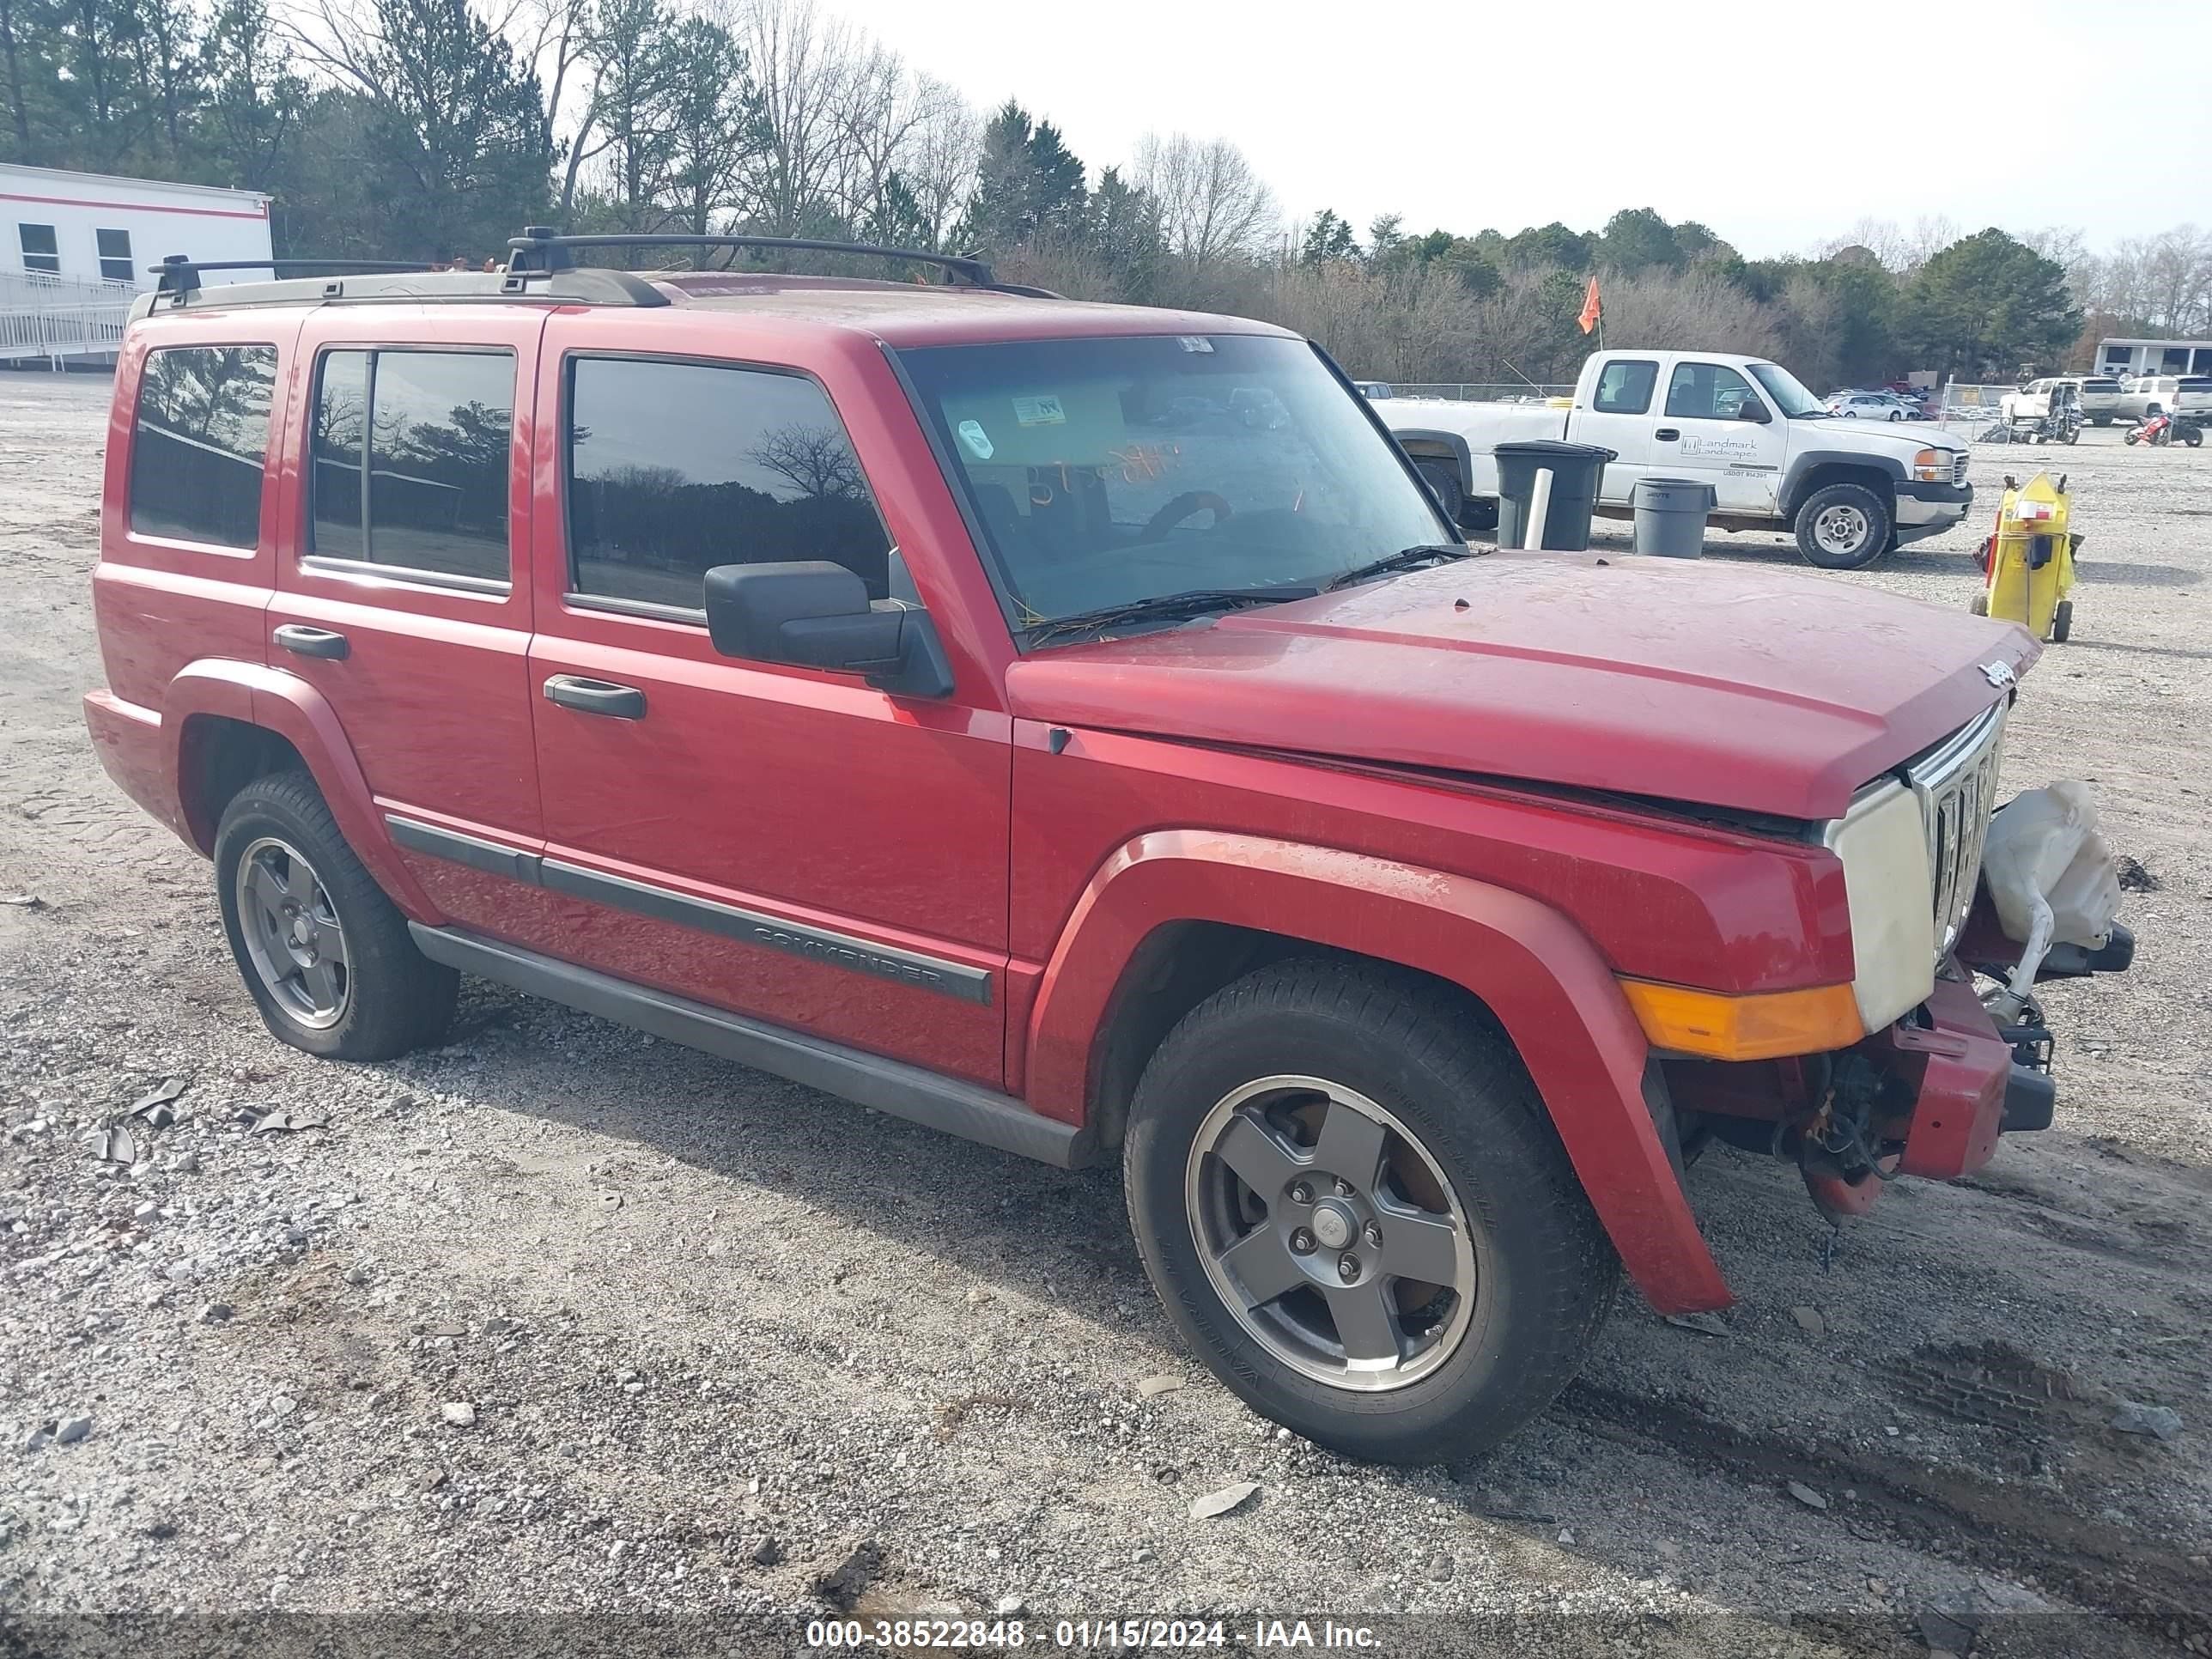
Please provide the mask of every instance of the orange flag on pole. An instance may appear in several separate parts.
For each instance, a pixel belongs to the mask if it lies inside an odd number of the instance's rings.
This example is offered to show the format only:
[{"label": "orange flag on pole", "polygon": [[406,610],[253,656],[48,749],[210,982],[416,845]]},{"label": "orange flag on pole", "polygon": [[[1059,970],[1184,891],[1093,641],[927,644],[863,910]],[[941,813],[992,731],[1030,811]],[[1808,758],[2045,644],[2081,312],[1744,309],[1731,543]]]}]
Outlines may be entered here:
[{"label": "orange flag on pole", "polygon": [[1577,319],[1582,331],[1587,335],[1596,327],[1601,317],[1601,308],[1598,280],[1594,275],[1589,281],[1584,301]]}]

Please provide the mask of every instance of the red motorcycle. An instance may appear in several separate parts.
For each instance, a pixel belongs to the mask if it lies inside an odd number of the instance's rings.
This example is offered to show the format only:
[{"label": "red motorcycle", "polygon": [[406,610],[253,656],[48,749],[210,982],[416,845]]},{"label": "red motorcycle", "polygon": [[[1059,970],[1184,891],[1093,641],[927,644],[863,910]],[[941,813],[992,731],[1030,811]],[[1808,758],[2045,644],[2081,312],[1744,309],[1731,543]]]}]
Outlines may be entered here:
[{"label": "red motorcycle", "polygon": [[2191,447],[2202,447],[2204,429],[2198,421],[2176,418],[2171,412],[2161,411],[2148,416],[2124,435],[2124,442],[2131,446],[2140,442],[2163,447],[2178,440]]}]

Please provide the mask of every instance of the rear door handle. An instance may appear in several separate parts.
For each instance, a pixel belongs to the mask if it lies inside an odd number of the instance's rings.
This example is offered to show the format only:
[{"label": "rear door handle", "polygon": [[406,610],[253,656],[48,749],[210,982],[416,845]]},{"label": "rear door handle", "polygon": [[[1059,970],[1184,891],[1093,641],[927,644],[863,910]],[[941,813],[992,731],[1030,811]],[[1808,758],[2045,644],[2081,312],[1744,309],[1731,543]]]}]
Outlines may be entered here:
[{"label": "rear door handle", "polygon": [[552,703],[580,712],[632,720],[642,719],[647,712],[647,696],[638,689],[590,678],[566,674],[550,677],[544,684],[544,693]]},{"label": "rear door handle", "polygon": [[275,643],[287,651],[301,656],[328,659],[344,659],[349,653],[349,644],[343,634],[301,624],[283,624],[274,629],[272,637]]},{"label": "rear door handle", "polygon": [[1670,427],[1663,427],[1655,430],[1654,436],[1656,440],[1664,441],[1678,441],[1680,436],[1680,429]]}]

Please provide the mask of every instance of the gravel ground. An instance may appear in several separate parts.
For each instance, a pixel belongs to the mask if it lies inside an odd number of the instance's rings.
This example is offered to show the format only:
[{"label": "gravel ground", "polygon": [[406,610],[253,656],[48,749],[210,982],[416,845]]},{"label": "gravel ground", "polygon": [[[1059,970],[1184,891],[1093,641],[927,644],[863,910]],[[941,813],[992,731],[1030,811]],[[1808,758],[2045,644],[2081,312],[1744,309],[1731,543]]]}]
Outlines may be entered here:
[{"label": "gravel ground", "polygon": [[[2124,979],[2058,988],[2060,1127],[2011,1140],[1978,1177],[1947,1188],[1900,1182],[1824,1266],[1824,1229],[1789,1168],[1718,1149],[1692,1171],[1691,1194],[1741,1301],[1710,1331],[1665,1323],[1626,1291],[1583,1378],[1541,1420],[1481,1464],[1410,1473],[1353,1464],[1261,1422],[1180,1352],[1140,1275],[1113,1171],[1068,1175],[1000,1157],[555,1007],[472,984],[447,1047],[379,1067],[316,1062],[266,1036],[227,957],[205,865],[119,797],[89,753],[76,698],[101,678],[88,601],[107,386],[97,379],[0,375],[0,552],[12,580],[0,652],[0,1602],[31,1650],[179,1651],[212,1642],[216,1620],[300,1620],[267,1630],[392,1632],[371,1613],[447,1619],[475,1652],[558,1647],[796,1649],[809,1615],[1022,1612],[1034,1639],[1054,1618],[1205,1611],[1249,1637],[1261,1615],[1371,1625],[1383,1652],[1801,1653],[2212,1653],[2212,845],[2203,828],[2212,739],[2212,453],[2123,449],[2111,429],[2063,453],[2088,539],[2074,642],[2046,655],[2012,725],[2009,786],[2083,775],[2101,789],[2112,838],[2153,884],[2130,898],[2139,963]],[[1848,579],[1963,607],[1974,587],[1973,524]],[[186,1087],[130,1165],[96,1161],[83,1139],[167,1078]],[[1714,537],[1712,556],[1794,565],[1779,538]],[[2177,1438],[2115,1430],[2124,1401],[2177,1413]],[[1194,1518],[1194,1498],[1243,1480],[1259,1490],[1226,1516]],[[1983,451],[1975,479],[1985,493],[2028,452]],[[240,1117],[274,1109],[327,1122],[255,1133]]]}]

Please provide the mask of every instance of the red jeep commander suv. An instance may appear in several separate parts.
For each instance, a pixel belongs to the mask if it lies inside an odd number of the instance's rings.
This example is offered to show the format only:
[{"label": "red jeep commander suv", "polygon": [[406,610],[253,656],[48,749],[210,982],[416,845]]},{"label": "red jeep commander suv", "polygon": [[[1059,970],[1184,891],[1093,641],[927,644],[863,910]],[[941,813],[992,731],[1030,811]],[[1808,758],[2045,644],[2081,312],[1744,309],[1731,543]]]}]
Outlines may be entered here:
[{"label": "red jeep commander suv", "polygon": [[[938,255],[939,283],[579,267],[574,239],[526,233],[501,272],[349,275],[211,286],[179,261],[135,314],[116,377],[95,592],[107,686],[86,699],[98,752],[120,786],[207,856],[243,979],[276,1036],[314,1054],[372,1061],[440,1038],[465,971],[1012,1152],[1073,1167],[1119,1152],[1140,1253],[1179,1333],[1231,1389],[1301,1434],[1358,1455],[1413,1462],[1480,1449],[1540,1410],[1571,1375],[1626,1273],[1660,1310],[1717,1309],[1730,1297],[1683,1193],[1683,1163],[1715,1133],[1797,1161],[1826,1207],[1863,1208],[1887,1176],[1957,1176],[2051,1115],[2047,1032],[1985,1012],[1963,951],[2008,709],[2037,647],[2021,629],[1793,573],[1655,559],[1469,549],[1351,385],[1308,341],[1249,320],[1065,301]],[[2046,974],[2125,964],[2124,937],[2101,953],[2054,952]]]}]

